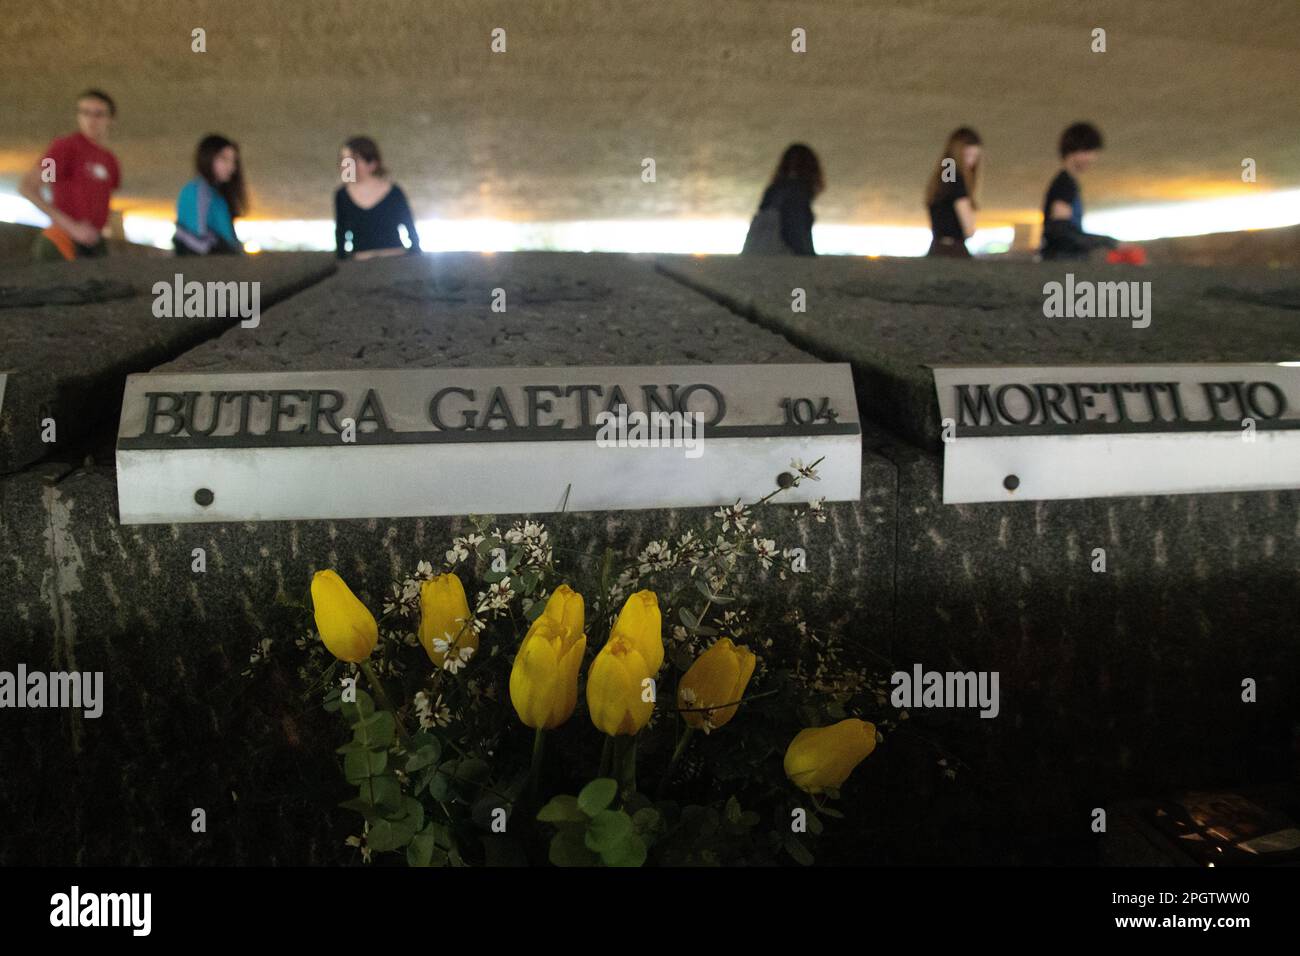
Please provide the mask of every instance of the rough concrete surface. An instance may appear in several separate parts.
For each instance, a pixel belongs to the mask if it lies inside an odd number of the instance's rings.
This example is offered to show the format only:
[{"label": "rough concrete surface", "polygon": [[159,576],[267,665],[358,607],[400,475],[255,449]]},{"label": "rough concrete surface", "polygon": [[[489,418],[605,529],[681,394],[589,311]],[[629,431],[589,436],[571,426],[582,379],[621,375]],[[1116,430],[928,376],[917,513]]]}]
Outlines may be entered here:
[{"label": "rough concrete surface", "polygon": [[[188,282],[260,282],[260,308],[265,309],[328,275],[334,268],[332,256],[304,254],[174,260],[108,258],[74,263],[40,263],[6,269],[0,280],[0,370],[9,373],[0,418],[0,475],[46,457],[74,455],[95,431],[113,427],[124,377],[166,359],[240,321],[238,316],[219,318],[155,317],[153,287],[156,282],[174,283],[177,272]],[[54,420],[54,442],[43,441],[46,417]]]}]

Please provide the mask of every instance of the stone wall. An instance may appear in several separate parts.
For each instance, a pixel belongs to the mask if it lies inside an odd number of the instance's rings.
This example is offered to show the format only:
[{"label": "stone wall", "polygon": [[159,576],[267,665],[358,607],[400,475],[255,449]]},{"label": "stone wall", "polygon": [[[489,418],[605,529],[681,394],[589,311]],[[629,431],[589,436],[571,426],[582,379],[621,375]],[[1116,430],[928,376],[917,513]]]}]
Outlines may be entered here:
[{"label": "stone wall", "polygon": [[[942,740],[969,768],[956,795],[917,788],[916,750],[885,746],[860,817],[885,822],[868,830],[880,857],[900,861],[1094,859],[1083,818],[1094,805],[1163,789],[1264,779],[1294,771],[1300,650],[1293,637],[1300,604],[1300,498],[1289,492],[943,506],[927,363],[1263,360],[1299,343],[1288,321],[1286,276],[1148,270],[1158,295],[1153,332],[1083,325],[1049,328],[1034,304],[1049,271],[1021,264],[707,259],[648,261],[605,255],[445,255],[334,266],[321,258],[262,256],[242,264],[285,293],[253,330],[234,325],[148,333],[147,298],[16,309],[31,356],[39,356],[39,326],[57,318],[71,329],[102,321],[123,334],[78,353],[87,373],[49,376],[49,395],[79,397],[90,379],[109,392],[124,370],[271,370],[509,365],[853,362],[864,421],[862,501],[828,505],[829,522],[818,526],[776,506],[764,517],[766,535],[806,548],[811,572],[779,593],[902,668],[999,670],[1003,697],[999,718],[914,712],[913,730]],[[321,796],[339,784],[316,704],[254,688],[240,675],[258,638],[283,635],[297,620],[284,603],[300,599],[314,570],[334,566],[372,608],[390,583],[466,529],[465,518],[120,526],[114,473],[104,434],[89,431],[74,455],[45,454],[0,479],[0,668],[105,670],[106,716],[92,721],[56,711],[9,713],[1,761],[24,772],[0,775],[0,813],[18,822],[0,845],[0,863],[323,863],[342,859],[342,825]],[[608,545],[626,555],[703,515],[697,509],[545,516],[553,533],[598,556]],[[118,263],[100,277],[147,289],[150,267]],[[20,278],[27,289],[87,288],[31,271]],[[48,365],[67,369],[77,340],[69,331]],[[189,809],[208,809],[210,838],[189,832]],[[789,313],[789,289],[808,289],[808,314]],[[1240,704],[1240,679],[1259,681],[1259,704]],[[191,548],[207,550],[206,574],[190,571]],[[1107,573],[1090,570],[1092,548],[1107,548]],[[490,310],[495,288],[506,290],[507,312]]]}]

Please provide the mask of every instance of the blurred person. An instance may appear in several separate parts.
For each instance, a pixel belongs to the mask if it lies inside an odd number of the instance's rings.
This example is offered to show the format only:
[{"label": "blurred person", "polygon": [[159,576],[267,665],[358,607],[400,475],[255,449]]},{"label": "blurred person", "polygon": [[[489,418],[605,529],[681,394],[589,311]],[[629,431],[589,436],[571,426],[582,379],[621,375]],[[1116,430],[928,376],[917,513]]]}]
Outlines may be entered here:
[{"label": "blurred person", "polygon": [[810,203],[825,189],[823,172],[816,154],[806,144],[796,143],[786,149],[763,196],[757,213],[751,222],[741,255],[816,255],[812,238],[813,215]]},{"label": "blurred person", "polygon": [[952,131],[939,162],[926,187],[925,202],[928,208],[932,232],[932,243],[928,252],[929,256],[969,258],[970,254],[964,241],[975,233],[976,190],[979,176],[982,142],[977,132],[967,126]]},{"label": "blurred person", "polygon": [[[50,218],[52,224],[41,232],[33,246],[34,259],[72,259],[104,256],[108,249],[102,233],[108,221],[110,196],[120,185],[120,169],[115,156],[105,145],[116,111],[115,103],[109,95],[98,89],[89,89],[76,98],[78,132],[53,140],[41,158],[24,176],[19,187],[19,193]],[[42,185],[50,184],[51,201],[47,202],[42,193]]]},{"label": "blurred person", "polygon": [[[336,254],[339,259],[353,258],[357,260],[420,252],[420,242],[409,203],[401,188],[390,180],[376,143],[368,137],[358,136],[348,140],[341,149],[339,162],[345,183],[335,192]],[[404,227],[410,244],[409,250],[402,241],[398,226]]]},{"label": "blurred person", "polygon": [[177,255],[242,254],[244,250],[234,230],[234,220],[247,212],[247,200],[243,169],[238,145],[224,136],[213,134],[205,137],[198,144],[195,155],[195,168],[198,175],[185,184],[178,195],[176,229],[173,244]]},{"label": "blurred person", "polygon": [[1119,244],[1111,237],[1085,233],[1082,228],[1083,208],[1080,186],[1076,178],[1092,166],[1104,144],[1100,131],[1090,123],[1080,122],[1070,126],[1061,135],[1058,149],[1061,160],[1061,169],[1049,185],[1044,202],[1043,213],[1044,219],[1041,255],[1044,260],[1059,259],[1086,259],[1092,250],[1098,248],[1114,248]]}]

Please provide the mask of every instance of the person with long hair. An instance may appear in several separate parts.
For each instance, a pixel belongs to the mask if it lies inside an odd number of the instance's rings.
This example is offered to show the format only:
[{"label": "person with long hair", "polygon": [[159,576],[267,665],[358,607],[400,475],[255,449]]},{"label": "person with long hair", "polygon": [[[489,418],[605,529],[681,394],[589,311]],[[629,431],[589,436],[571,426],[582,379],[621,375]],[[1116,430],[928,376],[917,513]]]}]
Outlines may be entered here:
[{"label": "person with long hair", "polygon": [[741,254],[816,255],[812,238],[813,214],[811,206],[813,199],[825,189],[825,181],[820,162],[812,149],[804,144],[795,142],[786,149],[762,198],[758,212],[751,222]]},{"label": "person with long hair", "polygon": [[[340,168],[344,184],[335,192],[336,254],[339,259],[351,258],[361,260],[381,256],[401,255],[420,252],[420,240],[409,204],[403,190],[389,178],[376,143],[370,137],[356,136],[346,141],[340,152]],[[410,249],[403,243],[398,227],[405,229]]]},{"label": "person with long hair", "polygon": [[177,255],[241,254],[245,251],[235,232],[234,220],[246,213],[248,204],[242,163],[238,145],[223,135],[212,134],[200,140],[195,153],[196,177],[185,184],[178,195],[176,227],[173,243]]},{"label": "person with long hair", "polygon": [[982,147],[982,141],[976,131],[968,127],[961,127],[951,132],[941,158],[927,184],[925,195],[932,231],[932,242],[927,255],[933,256],[970,258],[965,242],[975,231],[976,190],[978,184]]}]

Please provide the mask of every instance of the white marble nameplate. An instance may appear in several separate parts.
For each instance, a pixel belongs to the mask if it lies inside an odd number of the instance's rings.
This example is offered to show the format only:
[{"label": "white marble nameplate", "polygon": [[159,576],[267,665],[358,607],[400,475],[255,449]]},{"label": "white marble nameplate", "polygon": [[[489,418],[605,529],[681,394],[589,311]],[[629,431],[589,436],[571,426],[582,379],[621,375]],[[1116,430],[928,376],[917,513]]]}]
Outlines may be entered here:
[{"label": "white marble nameplate", "polygon": [[118,506],[123,524],[585,511],[710,506],[754,501],[790,481],[792,460],[818,465],[819,480],[785,488],[774,501],[857,500],[860,494],[861,434],[851,374],[847,364],[806,364],[313,371],[269,373],[172,373],[133,375],[127,379],[117,445]]},{"label": "white marble nameplate", "polygon": [[1102,497],[1300,488],[1300,363],[1034,367],[1024,366],[933,368],[944,446],[943,493],[945,503]]}]

